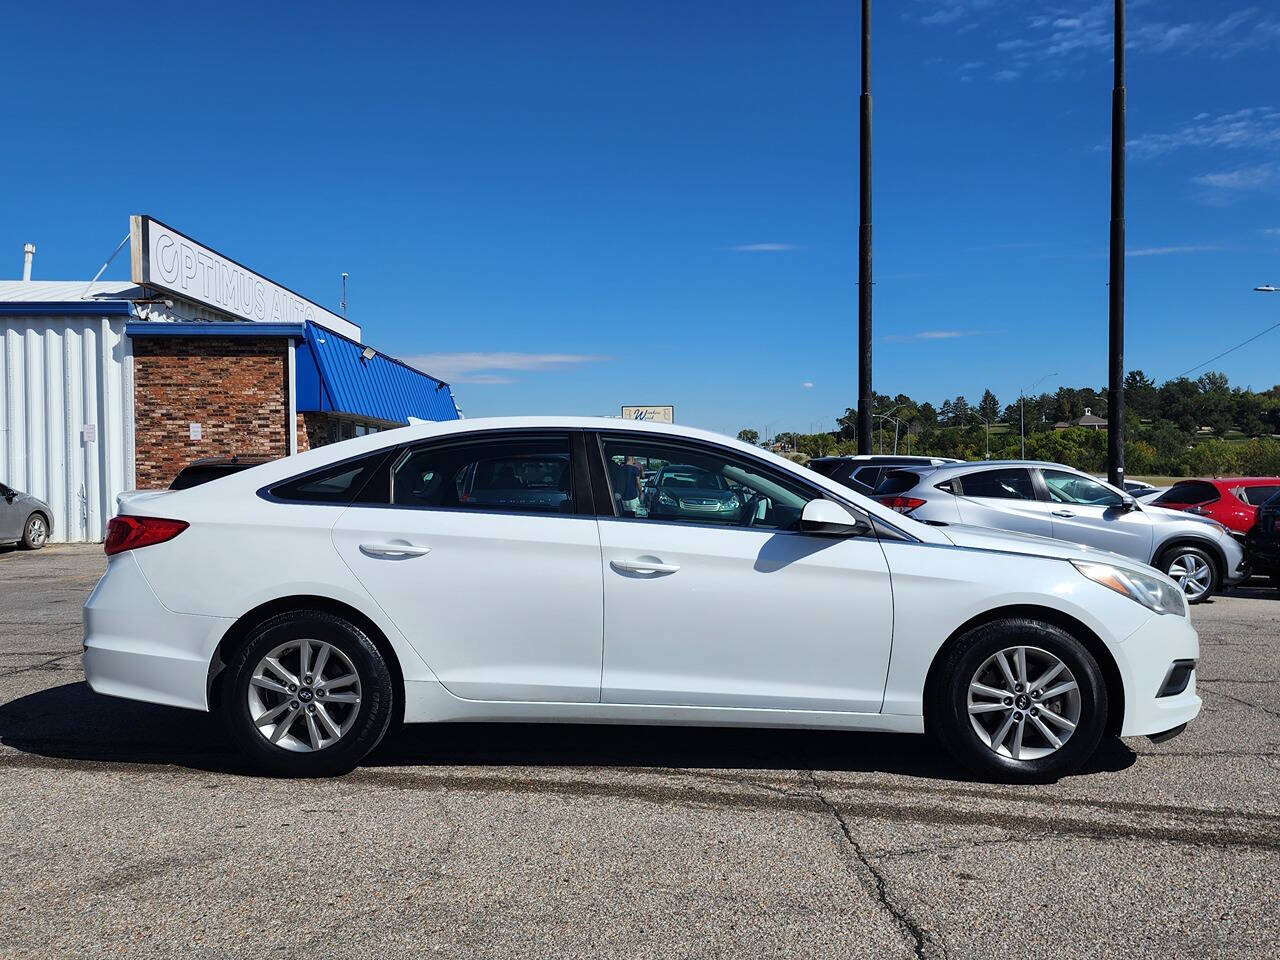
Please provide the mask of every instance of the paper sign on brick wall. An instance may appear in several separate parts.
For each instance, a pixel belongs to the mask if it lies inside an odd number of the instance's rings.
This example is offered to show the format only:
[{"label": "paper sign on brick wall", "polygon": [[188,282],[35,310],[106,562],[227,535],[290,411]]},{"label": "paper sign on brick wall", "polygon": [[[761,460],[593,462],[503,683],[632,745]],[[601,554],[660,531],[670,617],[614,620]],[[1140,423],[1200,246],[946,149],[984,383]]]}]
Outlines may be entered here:
[{"label": "paper sign on brick wall", "polygon": [[198,441],[202,439],[202,424],[198,422],[191,422],[189,425],[189,432],[190,440],[194,441]]}]

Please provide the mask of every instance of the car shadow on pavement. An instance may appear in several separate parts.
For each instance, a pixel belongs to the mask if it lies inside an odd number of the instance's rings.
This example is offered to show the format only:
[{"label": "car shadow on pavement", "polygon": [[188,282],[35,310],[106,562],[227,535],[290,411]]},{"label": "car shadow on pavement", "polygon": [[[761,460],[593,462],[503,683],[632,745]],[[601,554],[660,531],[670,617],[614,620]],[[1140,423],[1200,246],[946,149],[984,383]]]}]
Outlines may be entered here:
[{"label": "car shadow on pavement", "polygon": [[[389,735],[361,767],[452,766],[508,766],[785,770],[884,773],[937,780],[968,781],[975,779],[928,739],[916,735],[836,731],[620,725],[451,723],[407,725]],[[173,765],[207,772],[253,774],[229,744],[217,718],[206,713],[100,696],[79,682],[49,688],[0,705],[0,743],[23,754],[68,761],[74,768],[89,769],[104,764]],[[1135,753],[1119,740],[1107,739],[1078,775],[1125,770],[1137,760]]]}]

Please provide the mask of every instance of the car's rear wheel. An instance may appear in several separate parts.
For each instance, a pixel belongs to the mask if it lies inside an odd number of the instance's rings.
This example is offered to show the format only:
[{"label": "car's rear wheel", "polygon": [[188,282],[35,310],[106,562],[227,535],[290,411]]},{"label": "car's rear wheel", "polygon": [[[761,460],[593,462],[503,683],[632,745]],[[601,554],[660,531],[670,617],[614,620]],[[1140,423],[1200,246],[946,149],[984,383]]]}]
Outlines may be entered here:
[{"label": "car's rear wheel", "polygon": [[342,618],[324,612],[294,611],[277,615],[254,629],[228,665],[229,686],[222,698],[224,718],[233,738],[246,757],[263,772],[287,776],[328,776],[348,772],[383,738],[395,710],[391,674],[384,658],[363,630]]},{"label": "car's rear wheel", "polygon": [[1191,546],[1176,546],[1161,556],[1159,568],[1182,588],[1188,603],[1199,603],[1209,598],[1222,580],[1217,563],[1205,550]]},{"label": "car's rear wheel", "polygon": [[48,523],[43,514],[34,513],[28,518],[23,530],[22,545],[27,549],[32,550],[41,549],[48,541]]},{"label": "car's rear wheel", "polygon": [[983,776],[1026,782],[1050,780],[1079,768],[1094,752],[1106,727],[1108,706],[1106,686],[1096,659],[1076,638],[1060,627],[1032,619],[1010,618],[978,626],[952,642],[933,671],[926,704],[926,718],[930,732],[963,764]]}]

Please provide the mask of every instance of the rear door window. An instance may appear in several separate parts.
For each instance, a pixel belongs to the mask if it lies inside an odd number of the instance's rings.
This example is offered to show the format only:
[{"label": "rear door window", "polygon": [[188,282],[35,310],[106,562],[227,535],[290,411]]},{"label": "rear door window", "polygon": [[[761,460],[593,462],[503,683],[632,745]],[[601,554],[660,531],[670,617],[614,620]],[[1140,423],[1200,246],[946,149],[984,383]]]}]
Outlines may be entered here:
[{"label": "rear door window", "polygon": [[530,513],[571,513],[574,508],[572,461],[568,436],[539,436],[500,438],[453,443],[437,443],[404,450],[391,469],[391,506]]},{"label": "rear door window", "polygon": [[982,471],[968,474],[953,480],[953,487],[958,486],[957,492],[966,497],[1029,500],[1036,499],[1030,472],[1026,469],[1010,468]]}]

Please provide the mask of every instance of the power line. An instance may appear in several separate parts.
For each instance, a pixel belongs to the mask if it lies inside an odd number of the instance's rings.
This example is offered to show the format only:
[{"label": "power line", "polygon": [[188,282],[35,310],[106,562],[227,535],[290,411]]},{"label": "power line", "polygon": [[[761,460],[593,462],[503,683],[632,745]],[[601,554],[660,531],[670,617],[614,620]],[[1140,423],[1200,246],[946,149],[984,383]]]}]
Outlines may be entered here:
[{"label": "power line", "polygon": [[1176,379],[1183,377],[1192,372],[1210,364],[1252,342],[1280,326],[1280,322],[1277,322],[1238,344],[1233,346],[1211,358],[1185,371],[1173,379]]}]

